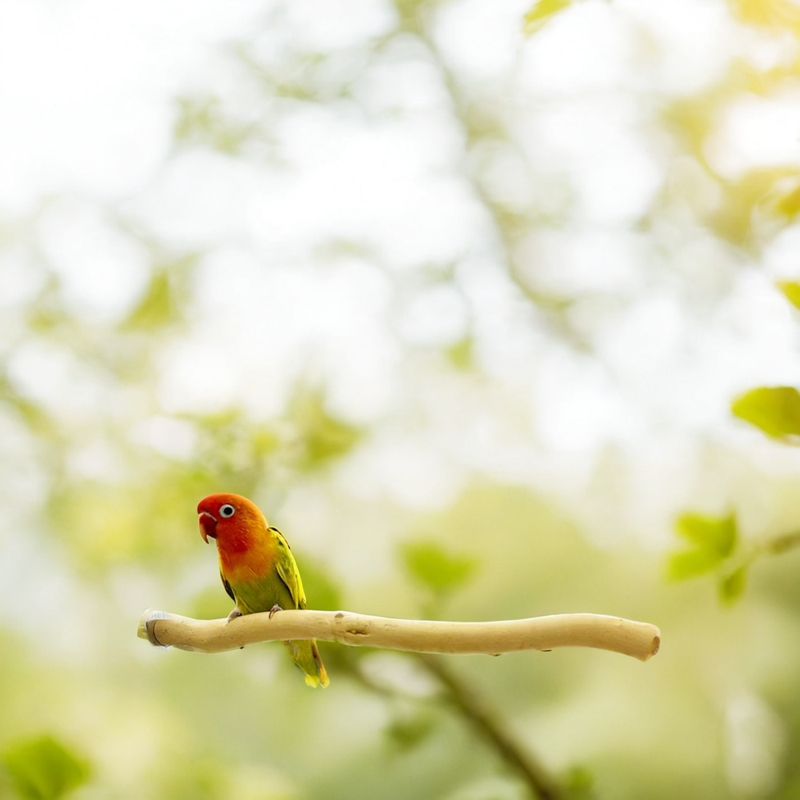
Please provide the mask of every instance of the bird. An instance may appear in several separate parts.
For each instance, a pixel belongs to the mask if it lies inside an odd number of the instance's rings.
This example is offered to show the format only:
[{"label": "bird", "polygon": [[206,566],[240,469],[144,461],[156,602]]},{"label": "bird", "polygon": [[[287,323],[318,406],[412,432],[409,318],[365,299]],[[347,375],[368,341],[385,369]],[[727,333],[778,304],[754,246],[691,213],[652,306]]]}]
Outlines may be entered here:
[{"label": "bird", "polygon": [[[220,575],[225,590],[236,604],[228,617],[229,621],[243,615],[268,611],[270,616],[284,609],[305,609],[307,604],[300,574],[294,557],[287,540],[277,528],[270,526],[261,510],[251,501],[244,496],[228,493],[219,493],[206,496],[197,506],[198,520],[201,535],[205,542],[210,538],[215,539],[218,551]],[[329,686],[329,679],[314,640],[284,641],[293,661],[304,674],[306,684],[314,688]]]}]

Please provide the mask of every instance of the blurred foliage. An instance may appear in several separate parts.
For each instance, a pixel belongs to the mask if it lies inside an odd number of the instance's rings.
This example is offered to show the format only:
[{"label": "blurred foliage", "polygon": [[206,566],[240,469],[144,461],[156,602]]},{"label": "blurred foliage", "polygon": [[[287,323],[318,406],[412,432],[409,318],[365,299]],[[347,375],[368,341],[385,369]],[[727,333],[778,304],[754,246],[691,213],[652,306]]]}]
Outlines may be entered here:
[{"label": "blurred foliage", "polygon": [[472,577],[478,566],[477,559],[448,553],[438,543],[430,541],[406,542],[401,549],[404,564],[410,576],[421,585],[431,590],[439,597],[461,586]]},{"label": "blurred foliage", "polygon": [[794,307],[800,309],[800,283],[792,281],[779,281],[777,284],[778,287]]},{"label": "blurred foliage", "polygon": [[178,113],[173,132],[176,143],[182,145],[204,145],[232,156],[240,155],[243,145],[257,134],[262,133],[255,124],[233,124],[225,116],[220,99],[216,97],[200,98],[178,98]]},{"label": "blurred foliage", "polygon": [[766,555],[778,555],[800,546],[800,532],[795,531],[775,536],[759,541],[742,543],[735,515],[731,514],[724,517],[714,517],[691,513],[687,513],[680,516],[676,522],[676,535],[690,543],[690,548],[681,548],[670,554],[667,564],[667,575],[672,580],[683,580],[713,573],[716,579],[719,597],[723,603],[730,604],[740,599],[744,593],[750,568],[757,560]]},{"label": "blurred foliage", "polygon": [[[775,209],[777,213],[784,217],[787,222],[793,222],[800,214],[800,184],[795,180],[795,186],[781,191],[775,203]],[[800,179],[799,174],[796,178]]]},{"label": "blurred foliage", "polygon": [[[677,533],[693,545],[690,549],[680,550],[671,554],[668,560],[668,573],[671,578],[679,580],[709,573],[717,573],[719,597],[724,604],[740,600],[745,590],[749,568],[760,556],[780,554],[800,546],[800,534],[794,531],[775,536],[763,541],[749,544],[745,554],[741,555],[740,540],[734,514],[721,518],[713,518],[689,513],[681,516],[676,525]],[[733,400],[730,410],[734,416],[756,427],[769,437],[790,445],[798,444],[800,433],[800,393],[795,387],[777,386],[751,389]],[[800,285],[792,281],[778,281],[777,286],[795,307],[800,307]]]},{"label": "blurred foliage", "polygon": [[307,595],[314,598],[314,609],[335,611],[343,609],[343,599],[341,589],[328,570],[311,557],[304,556],[302,560],[302,574],[303,582]]},{"label": "blurred foliage", "polygon": [[[586,518],[614,521],[624,499],[622,470],[583,463],[575,482],[603,482],[602,501],[566,502],[555,486],[562,480],[561,449],[548,443],[543,467],[524,447],[534,408],[517,409],[502,379],[506,351],[523,348],[531,364],[569,354],[599,367],[611,384],[626,382],[602,359],[610,320],[630,312],[637,297],[673,293],[686,308],[721,308],[735,280],[799,222],[800,172],[793,162],[726,171],[713,156],[725,115],[739,103],[795,90],[800,73],[800,10],[791,0],[733,0],[714,9],[741,34],[702,79],[673,90],[656,68],[661,46],[631,10],[611,3],[632,54],[623,82],[533,98],[515,94],[519,76],[469,71],[448,48],[447,14],[470,7],[429,0],[402,0],[380,7],[388,22],[343,43],[313,31],[313,20],[281,2],[265,10],[263,22],[223,51],[226,76],[176,98],[165,174],[187,154],[238,163],[261,180],[265,162],[288,172],[309,153],[282,150],[277,133],[308,113],[311,127],[327,124],[321,108],[380,130],[391,121],[436,118],[455,153],[457,183],[474,203],[469,224],[487,228],[484,250],[455,259],[403,254],[399,268],[372,242],[335,235],[309,245],[316,281],[340,264],[359,262],[380,280],[397,355],[391,372],[409,393],[392,392],[383,417],[366,404],[347,413],[347,394],[333,391],[325,366],[309,368],[299,345],[290,388],[265,407],[233,391],[207,406],[169,388],[177,348],[205,329],[203,292],[218,253],[252,245],[258,270],[290,257],[265,251],[241,234],[187,243],[183,229],[144,222],[134,199],[45,198],[15,219],[0,218],[0,248],[21,266],[7,283],[21,287],[12,302],[1,293],[0,390],[3,600],[0,683],[0,790],[27,798],[239,798],[514,800],[536,794],[494,738],[478,731],[476,710],[455,702],[441,674],[410,657],[322,643],[332,683],[328,692],[309,693],[277,645],[206,658],[189,653],[149,651],[134,636],[137,617],[148,604],[208,618],[228,611],[211,548],[202,548],[193,511],[203,494],[228,489],[254,497],[293,542],[311,606],[413,617],[430,609],[457,619],[499,618],[588,610],[652,620],[664,630],[665,650],[647,667],[591,651],[459,659],[457,678],[466,698],[481,701],[517,756],[537,756],[567,798],[797,797],[800,784],[800,654],[795,622],[800,609],[796,486],[761,468],[756,457],[712,442],[737,474],[786,526],[752,541],[739,507],[725,516],[681,514],[666,572],[680,584],[659,581],[660,556],[627,537],[602,539]],[[530,152],[525,120],[575,102],[599,102],[628,100],[641,116],[631,126],[666,177],[637,219],[606,223],[647,244],[636,278],[574,286],[547,278],[530,243],[543,233],[585,233],[580,181],[568,158]],[[98,310],[91,289],[75,290],[59,248],[47,250],[50,225],[76,210],[96,218],[141,270],[124,303]],[[733,414],[783,444],[800,434],[800,395],[790,386],[757,387],[732,401]],[[399,311],[434,288],[451,289],[464,309],[464,325],[421,347],[402,334]],[[597,4],[539,0],[518,23],[520,46],[546,53],[547,38]],[[477,419],[486,437],[508,440],[508,464],[488,463],[472,444],[440,445],[436,426]],[[506,336],[500,348],[487,347],[487,329],[509,321],[491,303],[498,286],[512,293],[511,314],[536,346]],[[403,491],[454,464],[468,475],[460,492],[445,484],[416,505]],[[380,75],[425,70],[430,96],[399,102]],[[756,697],[776,746],[772,752],[751,718],[736,717],[739,696]],[[405,458],[394,484],[385,486],[371,473],[380,454]],[[497,267],[507,281],[468,292],[477,260]],[[739,605],[723,618],[691,576],[712,577],[724,602]],[[440,459],[432,469],[408,443],[412,429]],[[747,787],[730,777],[742,752],[754,760]],[[213,350],[227,343],[199,338],[205,349],[194,370],[212,370]],[[668,504],[639,490],[633,469],[629,492],[642,507]],[[776,283],[789,302],[800,308],[800,284],[792,279]],[[233,268],[225,273],[232,293],[248,291]],[[203,187],[221,215],[228,200]],[[329,331],[317,350],[343,346]],[[681,25],[692,26],[691,11],[674,9]],[[59,737],[29,738],[37,730],[59,730]],[[601,180],[616,192],[617,170]],[[719,268],[704,253],[725,253]]]},{"label": "blurred foliage", "polygon": [[737,544],[738,538],[735,516],[731,515],[724,518],[715,518],[692,514],[684,514],[677,521],[677,533],[691,544],[691,548],[677,553],[672,556],[669,563],[669,574],[674,579],[682,579],[696,576],[713,570],[723,561],[730,556]]},{"label": "blurred foliage", "polygon": [[355,427],[336,418],[327,411],[323,394],[318,391],[307,391],[301,389],[290,408],[290,417],[297,425],[301,451],[298,455],[298,468],[302,470],[312,470],[323,466],[351,451],[361,439],[361,432]]},{"label": "blurred foliage", "polygon": [[595,781],[591,772],[584,767],[576,766],[570,769],[563,781],[566,796],[572,800],[592,800],[600,795],[596,794],[595,786]]},{"label": "blurred foliage", "polygon": [[86,759],[77,756],[59,741],[50,736],[45,735],[34,739],[13,742],[3,753],[3,762],[18,795],[25,800],[58,800],[86,782],[91,775]]},{"label": "blurred foliage", "polygon": [[725,602],[733,602],[740,597],[744,589],[747,567],[749,562],[731,569],[731,561],[739,546],[739,536],[736,519],[733,514],[720,518],[691,513],[685,513],[676,521],[676,533],[690,544],[689,548],[679,550],[671,554],[668,561],[668,576],[673,580],[682,580],[714,572],[719,574],[718,583],[720,598]]},{"label": "blurred foliage", "polygon": [[184,314],[185,299],[188,295],[187,284],[198,258],[197,254],[189,254],[165,263],[155,263],[148,285],[139,302],[133,309],[121,326],[123,330],[153,331],[179,322]]},{"label": "blurred foliage", "polygon": [[800,11],[795,3],[790,0],[730,0],[730,4],[737,18],[748,24],[773,28],[781,31],[789,30],[800,34]]},{"label": "blurred foliage", "polygon": [[720,599],[725,603],[731,603],[737,601],[742,595],[746,585],[747,569],[745,565],[741,565],[721,578],[718,585]]},{"label": "blurred foliage", "polygon": [[793,387],[780,386],[782,387],[762,387],[748,391],[734,400],[731,407],[732,413],[737,417],[757,427],[770,437],[792,441],[791,437],[800,436],[800,392]]},{"label": "blurred foliage", "polygon": [[402,752],[409,751],[421,745],[434,731],[436,723],[430,712],[422,711],[414,714],[408,714],[396,717],[386,726],[385,733],[392,745]]},{"label": "blurred foliage", "polygon": [[533,7],[525,14],[524,21],[524,31],[527,35],[531,35],[539,31],[556,14],[562,11],[570,5],[572,0],[537,0]]},{"label": "blurred foliage", "polygon": [[446,349],[447,356],[451,363],[457,368],[461,370],[467,370],[473,367],[474,363],[474,354],[473,349],[474,343],[471,337],[465,337]]}]

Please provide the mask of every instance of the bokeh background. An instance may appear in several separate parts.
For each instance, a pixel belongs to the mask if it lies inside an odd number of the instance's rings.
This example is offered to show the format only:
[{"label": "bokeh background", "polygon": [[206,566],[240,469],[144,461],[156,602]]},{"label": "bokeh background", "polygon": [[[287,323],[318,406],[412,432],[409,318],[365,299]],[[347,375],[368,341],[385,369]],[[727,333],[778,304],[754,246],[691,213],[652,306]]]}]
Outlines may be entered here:
[{"label": "bokeh background", "polygon": [[[137,798],[517,800],[537,791],[480,722],[476,707],[549,780],[552,798],[800,798],[800,604],[798,398],[793,389],[744,395],[752,389],[800,383],[800,61],[800,6],[793,0],[509,0],[268,0],[107,3],[100,0],[2,0],[0,36],[0,796],[31,798]],[[484,620],[584,610],[651,621],[663,629],[663,651],[647,664],[590,649],[425,661],[406,655],[321,644],[332,680],[329,690],[309,691],[278,644],[213,656],[157,649],[136,638],[137,621],[147,606],[210,619],[229,612],[212,550],[199,538],[194,507],[215,490],[249,494],[293,543],[312,606],[392,616]]]}]

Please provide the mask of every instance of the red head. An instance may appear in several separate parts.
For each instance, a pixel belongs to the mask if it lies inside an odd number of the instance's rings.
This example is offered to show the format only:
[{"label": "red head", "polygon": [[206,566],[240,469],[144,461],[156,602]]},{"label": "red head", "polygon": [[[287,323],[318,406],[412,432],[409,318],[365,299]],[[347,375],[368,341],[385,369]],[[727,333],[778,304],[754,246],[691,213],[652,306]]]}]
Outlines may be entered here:
[{"label": "red head", "polygon": [[254,532],[264,530],[268,527],[263,514],[251,501],[240,495],[224,493],[209,496],[200,501],[197,508],[199,526],[202,538],[207,542],[209,537],[220,540],[220,544],[232,545],[236,542],[245,545]]}]

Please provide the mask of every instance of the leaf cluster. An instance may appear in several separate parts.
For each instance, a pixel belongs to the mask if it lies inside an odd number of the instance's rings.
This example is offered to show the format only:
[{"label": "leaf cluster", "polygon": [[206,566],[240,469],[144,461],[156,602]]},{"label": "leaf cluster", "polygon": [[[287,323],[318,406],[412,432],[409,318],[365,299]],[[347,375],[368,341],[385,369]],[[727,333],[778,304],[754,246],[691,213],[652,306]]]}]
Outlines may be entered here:
[{"label": "leaf cluster", "polygon": [[[796,531],[782,534],[752,547],[743,556],[740,545],[740,538],[735,515],[731,514],[725,517],[712,517],[687,512],[677,519],[676,533],[690,545],[674,552],[668,557],[667,572],[671,579],[680,580],[711,573],[716,575],[720,599],[729,604],[739,599],[744,591],[749,567],[761,554],[779,554],[800,545],[800,536]],[[767,436],[787,445],[797,445],[800,441],[800,390],[790,386],[765,386],[751,389],[736,397],[731,404],[731,412],[737,418],[757,428]],[[793,306],[800,309],[800,282],[782,281],[775,284]]]},{"label": "leaf cluster", "polygon": [[733,602],[740,597],[745,587],[746,565],[736,563],[735,557],[738,552],[740,540],[736,517],[732,514],[722,517],[707,516],[695,513],[685,513],[679,517],[676,523],[676,533],[687,545],[670,554],[667,567],[668,577],[673,580],[682,580],[715,572],[717,576],[719,596],[725,602]]},{"label": "leaf cluster", "polygon": [[13,742],[3,753],[2,762],[13,786],[19,796],[25,800],[57,800],[87,782],[91,773],[88,762],[57,739],[49,735],[42,735],[37,737]]}]

